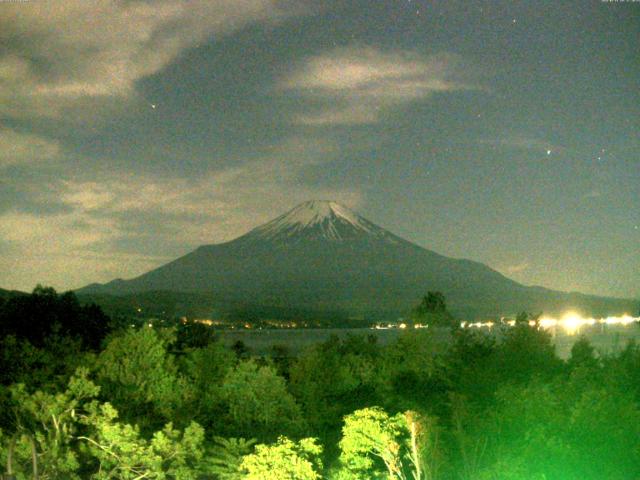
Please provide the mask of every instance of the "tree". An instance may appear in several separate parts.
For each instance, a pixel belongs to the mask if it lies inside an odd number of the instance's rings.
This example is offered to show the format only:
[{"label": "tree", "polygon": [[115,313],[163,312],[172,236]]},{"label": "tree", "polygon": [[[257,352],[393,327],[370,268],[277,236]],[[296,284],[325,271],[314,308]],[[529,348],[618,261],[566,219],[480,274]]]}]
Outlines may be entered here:
[{"label": "tree", "polygon": [[595,349],[590,342],[585,336],[581,336],[572,346],[570,357],[567,362],[568,367],[572,370],[579,368],[585,368],[592,371],[600,365],[595,353]]},{"label": "tree", "polygon": [[215,431],[219,423],[219,419],[225,412],[225,402],[222,391],[222,384],[227,374],[236,365],[236,358],[233,352],[219,342],[211,342],[206,347],[193,349],[178,358],[179,368],[189,385],[191,392],[186,399],[185,408],[193,419],[197,421],[207,429]]},{"label": "tree", "polygon": [[561,360],[557,357],[550,333],[536,325],[531,326],[527,323],[521,323],[509,328],[504,328],[502,341],[498,345],[495,353],[494,364],[495,371],[499,374],[501,380],[508,382],[526,382],[534,376],[542,376],[550,379],[562,371],[563,365]]},{"label": "tree", "polygon": [[301,403],[306,417],[314,430],[323,439],[333,431],[339,429],[344,415],[369,403],[378,401],[377,395],[381,381],[379,357],[382,349],[376,344],[361,336],[351,336],[342,340],[335,336],[323,343],[311,346],[300,355],[290,369],[290,384],[292,392]]},{"label": "tree", "polygon": [[256,446],[255,453],[245,456],[240,467],[244,480],[319,480],[322,467],[321,457],[322,449],[313,438],[306,438],[295,442],[281,435],[275,444],[268,445],[262,444]]},{"label": "tree", "polygon": [[89,380],[87,369],[79,369],[69,382],[65,391],[60,393],[49,393],[41,391],[29,392],[20,384],[11,387],[16,421],[13,431],[3,434],[1,448],[7,455],[2,457],[8,459],[7,471],[17,474],[20,480],[31,478],[31,471],[38,472],[34,477],[43,480],[70,479],[119,480],[165,479],[188,480],[196,478],[201,471],[203,449],[204,431],[198,424],[192,423],[182,431],[176,430],[170,422],[162,430],[152,433],[148,438],[142,435],[138,427],[116,421],[119,413],[108,403],[101,403],[96,400],[100,388]]},{"label": "tree", "polygon": [[193,348],[203,348],[216,341],[217,339],[217,334],[215,330],[209,326],[198,322],[190,321],[178,322],[177,327],[175,349],[182,350]]},{"label": "tree", "polygon": [[81,420],[90,429],[87,435],[78,437],[85,445],[88,451],[98,462],[98,467],[90,478],[96,480],[133,480],[156,479],[193,480],[201,471],[203,452],[204,430],[194,421],[181,432],[168,423],[161,431],[155,432],[149,440],[141,435],[138,427],[116,421],[118,413],[109,403],[101,404],[94,402],[89,407],[89,414]]},{"label": "tree", "polygon": [[582,384],[582,389],[569,385],[564,377],[559,377],[551,381],[544,382],[537,378],[526,385],[516,384],[501,387],[498,392],[496,406],[489,414],[490,421],[483,423],[483,431],[489,439],[488,454],[489,458],[480,474],[471,478],[503,479],[538,479],[597,480],[601,479],[618,480],[637,478],[640,474],[640,408],[630,394],[610,387],[604,388],[601,382]]},{"label": "tree", "polygon": [[88,401],[96,397],[100,389],[88,379],[88,369],[79,369],[70,380],[66,391],[57,394],[38,391],[32,393],[27,390],[24,384],[13,385],[10,389],[14,407],[15,425],[12,433],[7,439],[9,444],[4,447],[14,451],[15,465],[8,464],[6,469],[24,473],[37,470],[41,479],[65,478],[72,480],[81,478],[78,472],[80,468],[79,453],[74,446],[79,429],[78,418]]},{"label": "tree", "polygon": [[422,302],[419,307],[419,308],[426,313],[443,313],[447,310],[446,306],[445,297],[442,292],[433,291],[429,291],[425,297],[424,296]]},{"label": "tree", "polygon": [[593,386],[576,399],[572,399],[566,427],[563,433],[565,443],[570,444],[572,452],[572,469],[580,479],[594,479],[605,478],[609,480],[622,480],[640,477],[640,406],[633,400],[633,396],[627,392],[599,386]]},{"label": "tree", "polygon": [[153,430],[170,420],[174,420],[186,396],[192,393],[184,379],[179,375],[173,358],[168,354],[166,346],[172,340],[171,336],[164,338],[162,333],[146,326],[138,330],[128,330],[112,338],[98,358],[97,365],[98,379],[104,394],[118,409],[124,412],[125,420],[134,421]]},{"label": "tree", "polygon": [[243,461],[243,457],[252,453],[253,447],[257,439],[231,438],[213,437],[214,446],[205,460],[207,464],[207,471],[215,475],[218,480],[242,480],[243,474],[241,471],[241,465]]},{"label": "tree", "polygon": [[403,331],[395,342],[382,347],[380,362],[376,362],[376,367],[379,393],[378,398],[383,402],[382,406],[402,410],[420,408],[428,403],[431,407],[434,401],[434,397],[442,392],[445,386],[435,375],[437,362],[435,352],[437,347],[433,339],[433,332],[428,329],[418,329],[420,330]]},{"label": "tree", "polygon": [[252,360],[244,360],[226,374],[220,391],[227,410],[227,428],[236,434],[256,436],[261,439],[275,438],[278,433],[299,434],[305,430],[305,423],[299,406],[287,389],[286,383],[283,377],[279,376],[271,365],[259,366]]},{"label": "tree", "polygon": [[345,417],[340,444],[341,453],[340,458],[341,464],[359,478],[365,478],[369,475],[376,475],[370,478],[377,478],[381,475],[379,470],[382,465],[385,469],[389,479],[400,479],[402,473],[401,452],[402,422],[396,417],[391,417],[383,410],[377,406],[356,411]]},{"label": "tree", "polygon": [[38,285],[31,295],[23,295],[12,297],[0,307],[0,337],[13,335],[20,339],[28,340],[34,346],[40,348],[44,346],[48,337],[54,335],[74,337],[80,340],[84,348],[98,350],[102,341],[109,331],[109,319],[97,305],[81,305],[73,292],[67,292],[59,296],[53,288]]},{"label": "tree", "polygon": [[412,310],[411,319],[416,323],[425,323],[431,326],[443,326],[454,327],[458,324],[454,320],[453,316],[448,312],[446,305],[445,297],[442,292],[434,291],[429,291],[422,299],[419,305]]},{"label": "tree", "polygon": [[435,424],[432,420],[410,411],[391,416],[378,406],[356,411],[345,417],[342,432],[340,461],[342,472],[338,474],[338,478],[368,479],[387,478],[391,480],[424,480],[433,478],[438,466],[432,460],[437,457],[437,438]]},{"label": "tree", "polygon": [[443,358],[442,365],[438,372],[438,376],[443,384],[448,386],[450,390],[471,400],[475,403],[483,405],[491,401],[499,382],[500,373],[497,369],[495,360],[497,347],[495,336],[480,329],[466,329],[460,329],[454,333],[452,342]]}]

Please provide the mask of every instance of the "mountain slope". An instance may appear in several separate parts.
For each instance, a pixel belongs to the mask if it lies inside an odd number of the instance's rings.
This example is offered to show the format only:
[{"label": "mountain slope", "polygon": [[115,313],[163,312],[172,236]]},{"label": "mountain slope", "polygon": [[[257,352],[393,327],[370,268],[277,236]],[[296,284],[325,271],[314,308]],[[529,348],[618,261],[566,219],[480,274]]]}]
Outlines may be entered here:
[{"label": "mountain slope", "polygon": [[176,260],[131,280],[118,280],[102,285],[92,284],[78,293],[125,295],[138,292],[160,291],[183,292],[205,292],[222,304],[230,302],[286,308],[304,308],[319,311],[342,311],[354,316],[381,311],[396,316],[407,311],[428,290],[439,290],[444,292],[453,311],[467,317],[505,314],[524,309],[536,311],[555,312],[572,307],[595,313],[618,313],[629,308],[631,302],[555,292],[537,287],[526,287],[477,262],[445,257],[400,238],[339,204],[327,201],[311,201],[299,205],[290,211],[234,240],[220,244],[203,246]]}]

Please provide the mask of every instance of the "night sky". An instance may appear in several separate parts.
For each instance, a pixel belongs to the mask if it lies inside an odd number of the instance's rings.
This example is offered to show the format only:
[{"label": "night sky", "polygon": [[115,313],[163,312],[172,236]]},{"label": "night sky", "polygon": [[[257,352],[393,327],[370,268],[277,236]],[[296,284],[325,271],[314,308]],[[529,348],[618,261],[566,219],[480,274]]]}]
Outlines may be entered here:
[{"label": "night sky", "polygon": [[231,239],[308,199],[334,199],[404,238],[445,255],[478,260],[523,283],[613,296],[640,297],[640,2],[564,1],[271,1],[267,0],[141,1],[36,0],[0,3],[0,287],[30,290],[39,282],[62,290],[139,274],[203,245]]}]

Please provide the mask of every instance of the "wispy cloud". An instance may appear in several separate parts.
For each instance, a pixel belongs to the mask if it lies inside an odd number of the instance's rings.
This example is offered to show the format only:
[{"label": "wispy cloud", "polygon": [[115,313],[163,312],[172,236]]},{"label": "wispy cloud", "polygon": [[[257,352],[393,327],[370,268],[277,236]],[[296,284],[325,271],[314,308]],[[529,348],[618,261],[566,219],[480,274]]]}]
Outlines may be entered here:
[{"label": "wispy cloud", "polygon": [[[0,213],[0,245],[10,249],[12,253],[0,261],[0,268],[7,267],[12,284],[29,288],[33,278],[56,285],[79,286],[94,281],[105,281],[117,277],[131,277],[191,250],[197,245],[227,241],[274,217],[299,202],[313,198],[332,198],[356,208],[361,205],[362,196],[357,189],[311,186],[299,180],[300,171],[307,166],[324,162],[337,154],[337,146],[327,139],[292,137],[263,150],[259,159],[243,162],[234,167],[204,174],[195,179],[115,173],[107,178],[80,178],[52,181],[40,193],[37,201],[64,206],[46,217],[17,207]],[[82,267],[69,279],[65,266],[71,254],[82,258]],[[47,271],[42,270],[46,258]]]},{"label": "wispy cloud", "polygon": [[51,140],[29,133],[21,133],[11,129],[5,128],[0,128],[0,168],[8,166],[35,162],[52,159],[60,153],[60,146],[57,141]]},{"label": "wispy cloud", "polygon": [[212,35],[224,35],[256,22],[273,22],[287,16],[301,13],[303,8],[294,8],[277,0],[198,0],[190,1],[174,0],[105,2],[89,0],[66,0],[62,2],[5,2],[0,10],[0,42],[4,46],[0,55],[0,113],[16,116],[55,116],[66,108],[86,104],[88,100],[106,97],[125,97],[131,94],[136,81],[161,70],[171,62],[184,50],[205,41]]},{"label": "wispy cloud", "polygon": [[530,268],[530,264],[527,260],[519,263],[507,265],[499,269],[503,273],[509,276],[510,275],[517,274],[525,271]]},{"label": "wispy cloud", "polygon": [[279,87],[283,91],[300,95],[317,104],[315,109],[312,105],[303,112],[298,112],[294,118],[298,124],[313,125],[373,123],[379,120],[385,110],[417,100],[424,99],[435,93],[481,88],[465,80],[462,57],[449,53],[427,56],[405,51],[383,51],[369,47],[347,47],[309,58],[280,82]]}]

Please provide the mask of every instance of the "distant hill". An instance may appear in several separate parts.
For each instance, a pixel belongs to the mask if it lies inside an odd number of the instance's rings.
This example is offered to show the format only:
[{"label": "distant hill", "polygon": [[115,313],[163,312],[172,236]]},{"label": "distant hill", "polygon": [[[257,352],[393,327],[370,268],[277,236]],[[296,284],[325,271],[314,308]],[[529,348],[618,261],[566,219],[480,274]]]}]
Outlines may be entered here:
[{"label": "distant hill", "polygon": [[443,291],[453,313],[464,318],[483,318],[511,314],[523,310],[556,314],[571,309],[594,315],[629,313],[637,310],[638,301],[562,292],[519,284],[487,266],[473,261],[446,257],[407,241],[376,225],[340,204],[328,201],[311,201],[302,204],[268,223],[226,243],[202,246],[186,255],[138,277],[128,280],[118,279],[102,285],[92,284],[77,291],[94,299],[111,297],[116,303],[127,298],[135,303],[144,294],[159,301],[167,301],[175,307],[181,301],[193,309],[201,307],[204,312],[214,309],[248,308],[273,314],[299,311],[356,317],[395,317],[405,314],[429,290]]},{"label": "distant hill", "polygon": [[7,290],[0,288],[0,299],[5,300],[9,299],[13,297],[17,296],[28,295],[26,294],[28,293],[15,290]]}]

